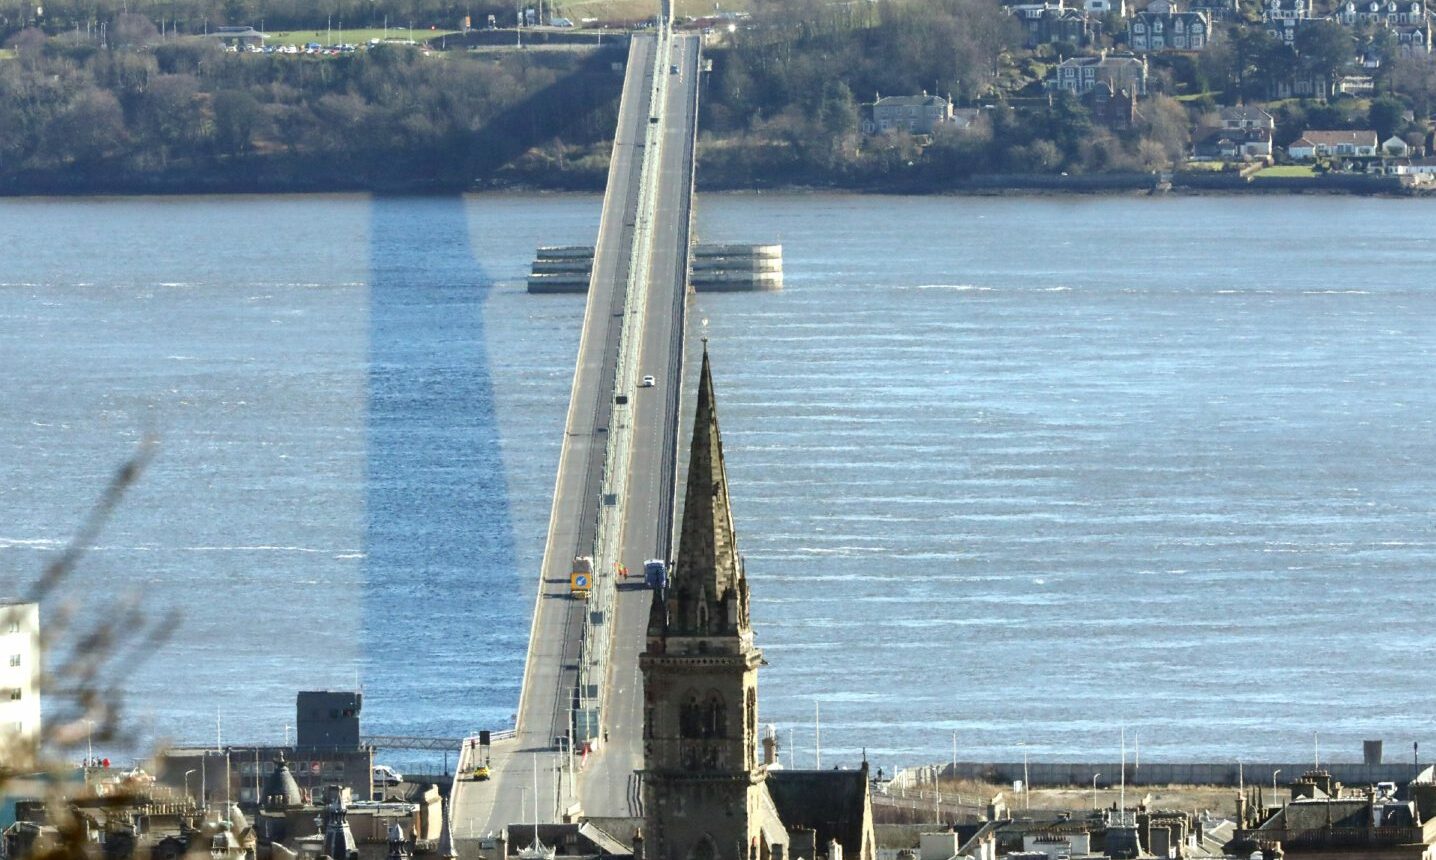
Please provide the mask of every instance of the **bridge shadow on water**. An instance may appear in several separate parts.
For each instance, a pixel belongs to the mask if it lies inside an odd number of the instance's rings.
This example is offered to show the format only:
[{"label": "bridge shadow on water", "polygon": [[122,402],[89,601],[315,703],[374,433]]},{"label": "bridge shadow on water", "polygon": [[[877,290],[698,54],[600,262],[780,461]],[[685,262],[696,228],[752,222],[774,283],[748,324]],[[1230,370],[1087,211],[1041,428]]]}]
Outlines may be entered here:
[{"label": "bridge shadow on water", "polygon": [[484,321],[485,304],[492,284],[472,249],[466,198],[454,195],[438,197],[375,197],[371,205],[365,570],[361,643],[366,697],[364,717],[365,733],[452,736],[506,720],[516,701],[527,631],[514,568],[514,534]]}]

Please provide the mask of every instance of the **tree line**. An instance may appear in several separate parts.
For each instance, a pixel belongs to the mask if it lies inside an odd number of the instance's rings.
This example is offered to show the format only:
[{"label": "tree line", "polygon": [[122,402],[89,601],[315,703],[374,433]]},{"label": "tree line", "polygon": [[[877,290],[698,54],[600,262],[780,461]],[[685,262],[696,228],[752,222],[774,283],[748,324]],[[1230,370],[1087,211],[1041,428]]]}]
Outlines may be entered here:
[{"label": "tree line", "polygon": [[320,29],[330,23],[353,28],[382,26],[386,19],[392,24],[413,24],[417,27],[457,28],[465,15],[482,22],[489,13],[506,22],[513,21],[515,6],[505,3],[463,0],[44,0],[0,0],[0,41],[26,27],[36,27],[52,34],[98,28],[128,14],[138,14],[181,34],[196,34],[218,26],[243,25],[270,30]]},{"label": "tree line", "polygon": [[385,46],[349,57],[313,58],[232,54],[202,40],[166,42],[143,51],[71,46],[38,37],[12,40],[18,57],[0,62],[0,187],[15,190],[182,190],[210,188],[462,188],[498,177],[536,147],[548,154],[557,146],[569,181],[591,182],[604,171],[604,158],[589,151],[612,133],[619,87],[608,56],[597,58],[561,53],[518,53],[498,59],[463,55],[425,56],[410,46]]}]

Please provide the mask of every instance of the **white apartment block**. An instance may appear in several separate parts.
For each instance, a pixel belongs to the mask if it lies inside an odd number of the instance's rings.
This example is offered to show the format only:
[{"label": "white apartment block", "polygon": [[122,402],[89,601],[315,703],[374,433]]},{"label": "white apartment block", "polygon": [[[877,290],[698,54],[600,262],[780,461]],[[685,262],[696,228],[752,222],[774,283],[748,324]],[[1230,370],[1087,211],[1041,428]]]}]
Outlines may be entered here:
[{"label": "white apartment block", "polygon": [[42,678],[40,627],[38,603],[0,603],[0,768],[20,770],[33,766],[37,755],[41,729],[41,699],[40,690]]}]

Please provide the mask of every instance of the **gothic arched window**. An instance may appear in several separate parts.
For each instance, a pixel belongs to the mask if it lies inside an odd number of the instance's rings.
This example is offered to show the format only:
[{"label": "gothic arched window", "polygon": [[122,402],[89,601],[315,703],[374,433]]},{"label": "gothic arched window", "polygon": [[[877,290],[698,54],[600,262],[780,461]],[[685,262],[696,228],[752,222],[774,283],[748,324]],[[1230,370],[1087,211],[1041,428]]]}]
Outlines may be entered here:
[{"label": "gothic arched window", "polygon": [[696,693],[691,691],[685,696],[683,703],[680,705],[679,720],[679,733],[681,738],[696,738],[702,736],[703,728],[703,710],[699,703]]},{"label": "gothic arched window", "polygon": [[714,691],[709,693],[703,707],[702,737],[720,738],[726,736],[726,709],[721,697]]},{"label": "gothic arched window", "polygon": [[716,846],[713,839],[710,835],[705,834],[694,846],[689,855],[689,860],[718,860],[718,854]]}]

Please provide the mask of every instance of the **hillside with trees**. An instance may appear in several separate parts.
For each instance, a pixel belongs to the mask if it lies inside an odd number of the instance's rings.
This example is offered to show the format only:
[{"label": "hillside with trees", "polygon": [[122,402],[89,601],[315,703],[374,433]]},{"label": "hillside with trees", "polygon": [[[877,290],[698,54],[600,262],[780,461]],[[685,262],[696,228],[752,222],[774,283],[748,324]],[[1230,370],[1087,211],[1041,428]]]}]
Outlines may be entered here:
[{"label": "hillside with trees", "polygon": [[[499,185],[601,189],[619,88],[619,39],[602,49],[478,48],[469,36],[415,45],[378,44],[366,50],[285,54],[226,50],[217,40],[185,34],[226,22],[320,28],[343,16],[442,19],[482,10],[436,0],[331,0],[165,0],[147,5],[126,0],[62,0],[45,4],[45,20],[21,20],[13,7],[0,18],[0,191],[19,193],[150,190],[458,189]],[[754,0],[751,10],[710,36],[700,132],[700,181],[707,187],[827,186],[908,191],[954,188],[973,176],[1016,173],[1087,174],[1151,172],[1179,167],[1192,152],[1194,130],[1211,123],[1219,106],[1264,101],[1277,119],[1275,143],[1285,145],[1307,128],[1370,128],[1419,140],[1436,99],[1436,63],[1398,50],[1388,30],[1315,20],[1288,46],[1262,29],[1251,1],[1213,33],[1206,51],[1144,57],[1146,88],[1120,123],[1085,99],[1049,86],[1057,64],[1070,57],[1115,55],[1126,47],[1123,20],[1109,15],[1084,47],[1059,41],[1030,45],[1011,9],[993,0],[922,0],[835,4],[813,0]],[[922,135],[865,129],[876,98],[925,92],[951,99],[965,118]],[[1372,96],[1270,99],[1274,83],[1301,77],[1331,82],[1354,70],[1371,75]]]}]

